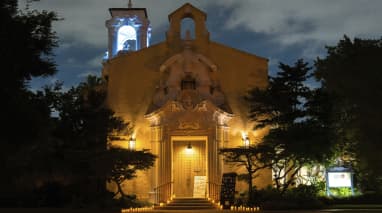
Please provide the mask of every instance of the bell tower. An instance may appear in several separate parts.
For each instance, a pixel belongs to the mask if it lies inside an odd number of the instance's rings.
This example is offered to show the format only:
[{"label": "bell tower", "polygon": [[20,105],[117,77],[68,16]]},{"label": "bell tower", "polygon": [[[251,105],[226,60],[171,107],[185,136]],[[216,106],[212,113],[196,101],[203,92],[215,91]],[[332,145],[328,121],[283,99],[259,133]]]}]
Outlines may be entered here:
[{"label": "bell tower", "polygon": [[106,26],[108,29],[108,50],[104,58],[105,60],[115,57],[120,52],[137,51],[143,48],[148,47],[151,35],[151,28],[150,23],[148,19],[146,8],[133,8],[132,5],[131,0],[129,0],[128,7],[126,8],[110,8],[109,11],[111,15],[111,19],[106,21]]}]

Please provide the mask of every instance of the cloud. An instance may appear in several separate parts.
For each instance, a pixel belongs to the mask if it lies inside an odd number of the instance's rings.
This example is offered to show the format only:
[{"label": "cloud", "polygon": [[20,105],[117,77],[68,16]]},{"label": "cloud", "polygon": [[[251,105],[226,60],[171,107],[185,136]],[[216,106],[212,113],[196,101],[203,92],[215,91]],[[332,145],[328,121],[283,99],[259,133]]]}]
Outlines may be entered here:
[{"label": "cloud", "polygon": [[87,62],[86,64],[90,67],[94,68],[98,68],[100,70],[102,66],[103,55],[99,55],[93,58],[88,61]]},{"label": "cloud", "polygon": [[73,64],[77,62],[75,58],[71,57],[69,57],[68,59],[67,57],[66,63],[71,64]]},{"label": "cloud", "polygon": [[317,59],[317,57],[323,58],[325,55],[326,50],[325,47],[325,43],[323,42],[312,42],[308,45],[306,45],[306,47],[302,49],[301,55],[298,56],[298,58],[304,58],[309,60],[313,60]]},{"label": "cloud", "polygon": [[[163,32],[162,28],[168,24],[167,15],[185,3],[189,2],[202,10],[207,8],[217,10],[223,8],[230,10],[224,27],[229,30],[244,28],[253,32],[266,33],[270,38],[283,45],[292,45],[296,43],[306,41],[331,42],[336,41],[345,34],[352,36],[379,36],[382,32],[382,25],[376,20],[382,20],[382,1],[376,0],[322,0],[318,1],[314,0],[239,0],[200,1],[194,0],[189,1],[185,0],[135,0],[132,6],[147,8],[149,18],[153,27],[153,34],[158,31]],[[60,38],[72,40],[76,42],[85,43],[98,47],[107,47],[107,30],[105,26],[105,21],[110,18],[108,8],[115,7],[126,7],[128,0],[58,0],[54,1],[42,0],[31,4],[33,8],[52,10],[57,12],[64,20],[56,22],[55,26]]]},{"label": "cloud", "polygon": [[86,71],[81,73],[77,75],[77,77],[83,79],[81,78],[85,78],[90,75],[94,76],[98,76],[98,77],[100,76],[100,72],[95,70],[88,70]]},{"label": "cloud", "polygon": [[376,20],[382,20],[382,1],[376,0],[335,0],[337,1],[325,0],[316,1],[310,0],[277,0],[267,1],[269,0],[253,1],[246,0],[233,3],[230,1],[222,1],[221,6],[225,6],[232,7],[232,14],[228,19],[225,26],[228,29],[239,29],[243,27],[253,32],[268,34],[271,38],[283,45],[292,45],[296,43],[314,41],[328,43],[332,43],[340,38],[345,34],[352,37],[357,36],[377,37],[381,35],[382,31],[382,25]]},{"label": "cloud", "polygon": [[[271,57],[270,68],[276,67],[277,60],[288,63],[298,58],[306,58],[310,60],[323,55],[325,45],[334,45],[345,34],[351,37],[372,38],[380,38],[382,34],[382,26],[378,20],[382,20],[382,0],[248,0],[133,0],[133,7],[147,8],[148,16],[153,28],[153,41],[157,42],[164,39],[164,34],[168,27],[168,15],[179,7],[188,2],[207,13],[207,24],[212,38],[229,46],[262,56]],[[118,7],[126,7],[128,0],[41,0],[32,3],[31,8],[55,11],[65,20],[55,22],[54,29],[58,34],[60,41],[60,47],[55,51],[60,71],[57,77],[64,81],[66,85],[74,85],[88,74],[100,74],[102,55],[107,48],[108,37],[105,21],[110,19],[109,8]],[[19,0],[21,9],[24,8],[25,0]]]},{"label": "cloud", "polygon": [[[36,78],[32,81],[34,82],[30,84],[29,89],[33,92],[41,91],[42,90],[47,86],[52,86],[63,81],[54,76],[50,76],[52,77],[42,77]],[[61,91],[67,91],[71,88],[67,85],[63,84],[61,88]]]}]

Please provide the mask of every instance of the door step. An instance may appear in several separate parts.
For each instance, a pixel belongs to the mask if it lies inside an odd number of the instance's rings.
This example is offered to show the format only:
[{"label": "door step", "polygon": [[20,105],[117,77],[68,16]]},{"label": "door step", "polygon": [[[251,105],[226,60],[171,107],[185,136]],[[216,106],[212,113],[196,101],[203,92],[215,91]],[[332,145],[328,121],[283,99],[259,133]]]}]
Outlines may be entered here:
[{"label": "door step", "polygon": [[205,198],[174,198],[171,202],[163,206],[154,207],[156,208],[154,209],[163,210],[193,210],[212,209],[217,209],[217,206],[209,201]]}]

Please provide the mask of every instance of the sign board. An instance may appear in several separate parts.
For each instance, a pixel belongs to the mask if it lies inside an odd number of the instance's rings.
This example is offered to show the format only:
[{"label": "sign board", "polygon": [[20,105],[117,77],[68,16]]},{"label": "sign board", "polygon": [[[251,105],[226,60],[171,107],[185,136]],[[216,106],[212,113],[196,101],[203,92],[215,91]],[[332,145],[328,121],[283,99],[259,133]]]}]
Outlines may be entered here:
[{"label": "sign board", "polygon": [[220,198],[220,202],[224,209],[229,209],[231,205],[235,204],[234,203],[235,190],[236,178],[237,174],[235,173],[225,173],[222,178],[222,182]]},{"label": "sign board", "polygon": [[340,166],[335,166],[337,167],[332,167],[327,169],[326,174],[326,183],[327,181],[326,188],[327,194],[328,196],[332,195],[330,188],[345,187],[350,187],[353,196],[354,195],[353,178],[353,171],[351,168]]},{"label": "sign board", "polygon": [[352,187],[351,174],[350,172],[328,172],[328,186],[331,187]]},{"label": "sign board", "polygon": [[206,194],[206,183],[207,179],[206,176],[194,176],[194,186],[193,197],[202,198],[204,198]]}]

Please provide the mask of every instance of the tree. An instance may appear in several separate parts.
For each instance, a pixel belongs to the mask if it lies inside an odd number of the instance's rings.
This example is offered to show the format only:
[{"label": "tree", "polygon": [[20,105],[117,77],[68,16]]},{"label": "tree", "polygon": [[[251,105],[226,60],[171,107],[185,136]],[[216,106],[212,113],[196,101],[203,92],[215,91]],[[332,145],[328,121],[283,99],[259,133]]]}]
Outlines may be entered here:
[{"label": "tree", "polygon": [[114,131],[130,131],[129,124],[124,123],[122,119],[115,116],[113,111],[109,109],[105,106],[106,90],[106,82],[100,78],[93,76],[88,76],[85,82],[80,83],[77,87],[73,87],[68,91],[61,94],[54,106],[58,113],[59,119],[59,125],[55,134],[59,137],[63,139],[68,147],[87,150],[89,148],[103,150],[106,148],[106,141],[110,133]]},{"label": "tree", "polygon": [[148,150],[143,150],[139,151],[122,149],[118,148],[111,148],[105,152],[105,156],[100,163],[105,165],[106,171],[106,180],[112,182],[116,183],[117,187],[117,191],[114,195],[121,195],[123,199],[126,195],[122,189],[121,185],[124,181],[129,180],[135,177],[137,170],[145,170],[153,166],[155,161],[156,156],[148,152]]},{"label": "tree", "polygon": [[50,130],[52,125],[49,104],[40,94],[36,94],[28,90],[28,84],[32,77],[48,76],[56,73],[56,66],[53,59],[53,50],[57,45],[57,38],[52,29],[52,22],[59,20],[54,12],[40,11],[31,11],[19,12],[18,7],[17,0],[5,0],[0,2],[0,40],[1,44],[0,55],[2,62],[2,76],[4,80],[0,86],[0,95],[2,98],[2,107],[0,111],[0,116],[3,122],[1,143],[2,147],[0,157],[0,165],[4,170],[5,175],[1,179],[3,191],[9,188],[12,190],[12,183],[15,179],[25,167],[25,163],[28,162],[30,156],[26,155],[27,151],[32,149],[37,144],[46,141],[46,136]]},{"label": "tree", "polygon": [[[327,47],[327,56],[323,58],[318,58],[315,63],[316,69],[315,76],[322,81],[323,87],[335,96],[338,96],[340,101],[336,103],[338,107],[337,113],[340,118],[341,123],[335,122],[339,128],[339,132],[344,140],[341,144],[356,155],[357,161],[352,165],[357,167],[358,173],[364,175],[364,188],[367,190],[375,190],[375,185],[381,185],[382,179],[382,165],[379,157],[382,153],[382,145],[381,141],[382,133],[380,122],[382,118],[382,88],[381,86],[382,76],[380,59],[382,58],[382,39],[363,39],[355,38],[353,41],[345,35],[335,46]],[[366,182],[370,182],[370,187],[366,187]]]},{"label": "tree", "polygon": [[26,89],[27,84],[32,77],[47,76],[54,74],[56,71],[56,66],[53,59],[53,48],[57,47],[57,38],[52,29],[52,22],[59,20],[54,12],[32,10],[34,11],[19,12],[18,7],[17,0],[5,0],[0,3],[0,12],[1,16],[0,27],[0,37],[2,45],[1,52],[3,75],[7,80],[2,83],[1,88],[3,93],[9,94],[18,90]]},{"label": "tree", "polygon": [[[116,117],[113,111],[108,108],[105,104],[106,92],[106,80],[93,76],[88,76],[87,80],[76,87],[71,88],[70,90],[61,94],[56,103],[55,107],[59,115],[58,124],[55,135],[63,141],[62,147],[66,155],[71,157],[65,160],[71,168],[70,173],[75,176],[74,182],[81,182],[80,187],[85,187],[79,190],[84,191],[83,197],[90,197],[89,192],[96,198],[103,198],[106,191],[105,185],[106,181],[112,181],[116,183],[118,188],[118,192],[122,197],[126,197],[121,187],[122,182],[134,178],[137,170],[144,170],[150,168],[153,164],[156,157],[146,150],[139,151],[127,150],[107,146],[108,141],[117,140],[114,133],[132,134],[132,128],[129,124],[124,122],[120,117]],[[84,190],[89,188],[95,191],[91,192]]]},{"label": "tree", "polygon": [[53,134],[61,143],[58,154],[64,158],[61,169],[63,171],[67,171],[62,174],[71,180],[72,184],[79,184],[77,195],[84,198],[93,196],[95,201],[105,193],[106,169],[101,167],[101,156],[105,156],[107,149],[107,141],[110,134],[115,131],[131,131],[129,125],[123,122],[121,118],[115,116],[113,111],[109,109],[105,106],[105,100],[106,96],[105,83],[102,79],[95,76],[88,76],[88,78],[77,86],[72,88],[65,92],[62,92],[56,96],[51,92],[52,96],[57,98],[53,107],[58,112],[57,125]]},{"label": "tree", "polygon": [[268,88],[264,90],[256,89],[251,90],[247,98],[250,105],[250,117],[256,124],[254,128],[257,129],[266,127],[270,128],[269,132],[263,139],[262,146],[267,146],[267,151],[272,150],[265,155],[261,155],[260,161],[270,163],[268,167],[274,171],[274,181],[276,188],[283,194],[289,186],[295,184],[295,178],[301,168],[305,165],[316,163],[323,163],[331,158],[333,151],[333,141],[327,117],[323,108],[315,107],[314,102],[325,102],[325,107],[331,107],[329,99],[325,99],[324,93],[319,90],[313,90],[304,84],[310,76],[310,68],[307,63],[300,59],[292,66],[281,63],[279,66],[280,70],[275,77],[270,77]]},{"label": "tree", "polygon": [[[7,79],[0,85],[0,94],[2,98],[2,105],[1,116],[4,123],[8,124],[3,127],[2,141],[4,145],[7,145],[9,149],[3,150],[15,149],[21,144],[34,140],[37,136],[41,126],[40,120],[46,120],[50,115],[41,103],[37,102],[33,94],[27,90],[28,83],[33,77],[53,75],[56,71],[56,67],[53,58],[52,49],[57,46],[57,38],[52,30],[51,23],[58,20],[56,13],[44,11],[40,12],[36,11],[29,11],[22,13],[18,11],[16,0],[6,0],[0,2],[0,40],[2,44],[0,55],[2,61],[3,79]],[[12,134],[16,125],[19,131],[25,134]],[[32,132],[30,126],[34,126],[35,128]]]},{"label": "tree", "polygon": [[239,167],[245,167],[247,174],[240,174],[238,178],[243,179],[248,183],[248,204],[251,205],[253,201],[253,186],[252,182],[258,175],[259,171],[265,168],[269,167],[270,161],[263,161],[268,157],[264,156],[272,150],[266,150],[270,147],[259,145],[255,146],[244,147],[230,148],[226,148],[220,149],[220,154],[224,155],[224,162],[231,163]]}]

